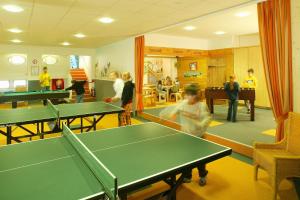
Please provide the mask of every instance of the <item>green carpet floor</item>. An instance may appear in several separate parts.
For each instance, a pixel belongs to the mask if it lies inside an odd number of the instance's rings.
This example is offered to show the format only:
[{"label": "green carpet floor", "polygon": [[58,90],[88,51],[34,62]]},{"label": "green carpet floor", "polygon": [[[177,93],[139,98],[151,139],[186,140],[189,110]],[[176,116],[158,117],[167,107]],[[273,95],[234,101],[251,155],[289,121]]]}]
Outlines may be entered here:
[{"label": "green carpet floor", "polygon": [[[226,121],[227,111],[227,106],[223,105],[215,105],[215,112],[213,115],[213,120],[222,124],[214,126],[213,127],[209,127],[207,131],[212,134],[244,144],[251,145],[255,142],[273,143],[275,139],[273,135],[263,134],[264,131],[275,129],[276,125],[274,120],[273,115],[271,110],[263,109],[256,109],[256,118],[254,122],[250,121],[250,116],[246,113],[246,109],[244,107],[240,107],[237,117],[237,123],[228,122]],[[159,114],[164,108],[145,109],[144,112],[155,116],[159,117]],[[180,124],[180,120],[177,116],[175,122]],[[170,107],[166,108],[170,110]]]}]

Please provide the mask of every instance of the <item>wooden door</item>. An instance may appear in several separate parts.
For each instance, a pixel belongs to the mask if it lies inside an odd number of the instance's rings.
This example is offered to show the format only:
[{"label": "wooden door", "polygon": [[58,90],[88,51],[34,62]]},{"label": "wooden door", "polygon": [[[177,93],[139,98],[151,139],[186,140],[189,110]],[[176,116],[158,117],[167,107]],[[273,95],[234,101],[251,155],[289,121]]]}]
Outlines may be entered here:
[{"label": "wooden door", "polygon": [[226,66],[209,66],[208,69],[208,73],[207,86],[210,87],[223,87],[223,86],[226,81]]}]

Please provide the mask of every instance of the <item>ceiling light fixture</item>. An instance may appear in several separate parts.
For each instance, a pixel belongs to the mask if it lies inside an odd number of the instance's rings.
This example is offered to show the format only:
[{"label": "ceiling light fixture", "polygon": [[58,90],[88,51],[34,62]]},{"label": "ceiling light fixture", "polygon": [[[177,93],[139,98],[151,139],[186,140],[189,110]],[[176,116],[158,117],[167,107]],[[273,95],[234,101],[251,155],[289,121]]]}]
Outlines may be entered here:
[{"label": "ceiling light fixture", "polygon": [[185,26],[184,29],[188,31],[191,31],[196,29],[196,27],[194,26]]},{"label": "ceiling light fixture", "polygon": [[21,43],[22,41],[18,39],[14,39],[12,40],[11,41],[11,42],[16,43]]},{"label": "ceiling light fixture", "polygon": [[227,32],[221,31],[217,31],[215,32],[214,33],[214,34],[219,35],[223,35]]},{"label": "ceiling light fixture", "polygon": [[102,23],[108,24],[113,22],[115,20],[109,17],[103,17],[98,20]]},{"label": "ceiling light fixture", "polygon": [[15,33],[19,33],[24,32],[20,29],[16,28],[12,28],[7,30],[10,32]]},{"label": "ceiling light fixture", "polygon": [[60,43],[64,46],[67,46],[72,45],[68,42],[67,42]]},{"label": "ceiling light fixture", "polygon": [[9,12],[18,13],[23,11],[25,10],[21,7],[16,5],[5,5],[1,7],[3,8],[3,9]]},{"label": "ceiling light fixture", "polygon": [[76,33],[78,34],[73,35],[78,38],[83,38],[87,36],[81,33]]},{"label": "ceiling light fixture", "polygon": [[246,17],[250,15],[250,12],[239,12],[234,15],[237,17]]}]

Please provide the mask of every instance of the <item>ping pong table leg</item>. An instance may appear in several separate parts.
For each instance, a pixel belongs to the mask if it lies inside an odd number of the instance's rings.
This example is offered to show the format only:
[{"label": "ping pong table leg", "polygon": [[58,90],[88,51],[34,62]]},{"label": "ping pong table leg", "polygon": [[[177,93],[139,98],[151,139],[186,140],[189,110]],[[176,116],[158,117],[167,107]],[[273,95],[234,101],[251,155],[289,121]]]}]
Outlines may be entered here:
[{"label": "ping pong table leg", "polygon": [[17,101],[12,101],[12,108],[17,108]]},{"label": "ping pong table leg", "polygon": [[176,180],[176,176],[172,176],[170,179],[165,181],[170,187],[170,189],[167,195],[167,200],[176,200],[176,196],[177,188],[182,184],[184,179],[186,176],[185,172],[184,174],[183,172],[180,177]]},{"label": "ping pong table leg", "polygon": [[119,199],[122,200],[127,200],[127,193],[121,193],[123,194],[119,194]]},{"label": "ping pong table leg", "polygon": [[250,104],[251,108],[250,112],[251,110],[250,119],[251,121],[255,121],[255,106],[254,101],[251,101]]},{"label": "ping pong table leg", "polygon": [[8,126],[6,127],[7,131],[7,144],[11,144],[11,140],[12,128],[11,126]]},{"label": "ping pong table leg", "polygon": [[93,130],[96,131],[96,123],[97,125],[96,115],[94,115],[93,118]]},{"label": "ping pong table leg", "polygon": [[41,133],[40,138],[43,139],[44,139],[44,122],[41,122]]}]

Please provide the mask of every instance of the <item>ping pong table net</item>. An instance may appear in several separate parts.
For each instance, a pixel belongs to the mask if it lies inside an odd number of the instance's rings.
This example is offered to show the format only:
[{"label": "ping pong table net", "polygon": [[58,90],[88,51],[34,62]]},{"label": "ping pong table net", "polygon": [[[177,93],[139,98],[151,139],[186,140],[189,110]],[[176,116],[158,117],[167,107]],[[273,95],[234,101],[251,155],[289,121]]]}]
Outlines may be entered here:
[{"label": "ping pong table net", "polygon": [[111,200],[117,200],[118,198],[117,180],[116,176],[111,173],[109,169],[100,161],[77,136],[64,124],[63,127],[63,135],[71,145],[76,151],[84,162],[88,167],[100,183],[105,191],[106,197],[107,198]]},{"label": "ping pong table net", "polygon": [[60,115],[59,117],[59,111],[52,103],[48,98],[47,103],[47,107],[51,112],[55,113],[55,114],[59,120]]}]

